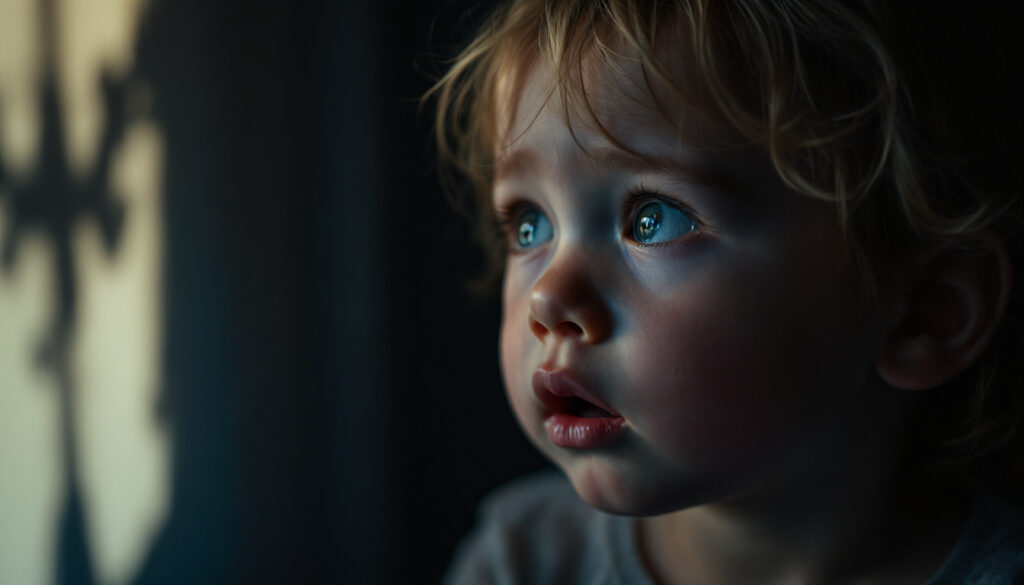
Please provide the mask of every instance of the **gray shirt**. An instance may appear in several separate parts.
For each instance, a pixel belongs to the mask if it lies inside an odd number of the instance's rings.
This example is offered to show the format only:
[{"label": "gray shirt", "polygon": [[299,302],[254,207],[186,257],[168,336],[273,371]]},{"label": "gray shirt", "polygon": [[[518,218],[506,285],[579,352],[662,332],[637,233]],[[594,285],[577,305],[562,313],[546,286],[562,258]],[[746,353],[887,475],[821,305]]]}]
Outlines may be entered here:
[{"label": "gray shirt", "polygon": [[[480,523],[460,546],[445,579],[446,585],[510,585],[514,584],[589,585],[655,585],[643,566],[635,537],[635,518],[605,514],[582,503],[562,474],[548,472],[514,481],[489,496],[480,507]],[[969,518],[958,541],[946,562],[926,585],[1024,585],[1024,509],[1007,506],[992,498],[975,498]]]}]

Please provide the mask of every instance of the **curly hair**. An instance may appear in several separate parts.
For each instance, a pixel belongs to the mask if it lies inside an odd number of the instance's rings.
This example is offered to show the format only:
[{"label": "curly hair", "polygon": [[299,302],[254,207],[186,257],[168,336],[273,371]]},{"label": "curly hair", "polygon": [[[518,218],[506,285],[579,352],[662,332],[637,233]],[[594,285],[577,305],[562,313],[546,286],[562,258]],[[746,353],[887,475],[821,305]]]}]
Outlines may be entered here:
[{"label": "curly hair", "polygon": [[[654,84],[667,88],[680,103],[733,127],[745,141],[762,147],[780,178],[795,192],[836,204],[844,238],[868,292],[876,295],[883,268],[894,269],[915,250],[937,245],[970,253],[994,234],[1005,242],[1014,268],[1014,294],[997,334],[981,358],[959,377],[937,389],[916,426],[917,454],[931,470],[958,478],[1024,487],[1023,440],[1018,425],[1024,418],[1024,341],[1021,284],[1024,193],[1021,95],[1013,91],[1024,51],[1014,16],[961,2],[900,3],[893,1],[759,0],[516,0],[500,7],[426,95],[437,102],[436,139],[451,193],[469,187],[459,204],[474,219],[495,276],[501,269],[500,245],[490,232],[492,169],[497,146],[503,137],[500,108],[535,64],[543,61],[555,75],[552,94],[586,114],[603,129],[589,102],[584,75],[587,66],[613,68],[625,57],[640,64],[652,96]],[[670,50],[688,63],[684,75],[664,61],[666,38]],[[669,121],[681,122],[659,102]]]}]

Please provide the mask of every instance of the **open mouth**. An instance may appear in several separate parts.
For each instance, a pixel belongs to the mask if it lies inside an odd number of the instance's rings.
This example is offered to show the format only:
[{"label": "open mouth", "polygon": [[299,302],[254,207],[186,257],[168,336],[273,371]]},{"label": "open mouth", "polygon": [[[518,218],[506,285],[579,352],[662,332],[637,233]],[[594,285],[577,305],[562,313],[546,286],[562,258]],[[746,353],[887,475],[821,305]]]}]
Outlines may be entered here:
[{"label": "open mouth", "polygon": [[567,369],[551,371],[538,368],[532,379],[534,392],[543,409],[544,427],[551,443],[562,448],[577,450],[597,449],[612,445],[625,435],[626,425],[625,418],[603,401],[601,397],[576,380]]},{"label": "open mouth", "polygon": [[585,399],[578,397],[561,397],[550,394],[546,397],[541,399],[545,406],[552,414],[563,414],[575,417],[586,418],[612,418],[617,416],[605,409]]},{"label": "open mouth", "polygon": [[558,414],[581,418],[621,418],[620,414],[615,411],[596,395],[577,381],[565,370],[550,371],[539,370],[534,374],[533,381],[534,390],[547,415]]}]

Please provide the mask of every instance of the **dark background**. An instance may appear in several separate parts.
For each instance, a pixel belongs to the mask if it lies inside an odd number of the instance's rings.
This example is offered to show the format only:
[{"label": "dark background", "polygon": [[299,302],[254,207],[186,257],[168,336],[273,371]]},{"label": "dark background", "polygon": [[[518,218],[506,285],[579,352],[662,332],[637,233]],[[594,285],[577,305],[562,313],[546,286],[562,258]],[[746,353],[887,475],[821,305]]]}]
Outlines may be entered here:
[{"label": "dark background", "polygon": [[[438,184],[430,135],[431,109],[417,113],[419,97],[486,12],[486,2],[422,1],[152,0],[142,20],[133,74],[153,89],[153,114],[166,136],[163,202],[165,261],[163,387],[157,422],[168,426],[173,436],[171,510],[134,583],[432,583],[438,580],[458,539],[470,528],[478,499],[501,482],[544,464],[527,445],[503,399],[497,362],[498,304],[472,297],[463,284],[476,259],[464,225],[447,205]],[[93,583],[86,539],[76,512],[65,518],[57,563],[66,583]]]}]

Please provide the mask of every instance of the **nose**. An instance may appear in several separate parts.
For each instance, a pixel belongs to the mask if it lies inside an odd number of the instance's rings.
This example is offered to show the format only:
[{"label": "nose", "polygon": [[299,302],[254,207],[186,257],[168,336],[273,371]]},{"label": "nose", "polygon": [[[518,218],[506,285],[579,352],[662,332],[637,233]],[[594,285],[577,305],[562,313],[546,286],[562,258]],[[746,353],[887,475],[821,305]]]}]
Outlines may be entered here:
[{"label": "nose", "polygon": [[530,299],[529,326],[534,335],[543,342],[551,338],[573,338],[585,344],[594,344],[602,342],[610,336],[612,331],[612,317],[610,309],[592,273],[586,270],[584,259],[577,256],[565,256],[553,260],[533,286]]}]

